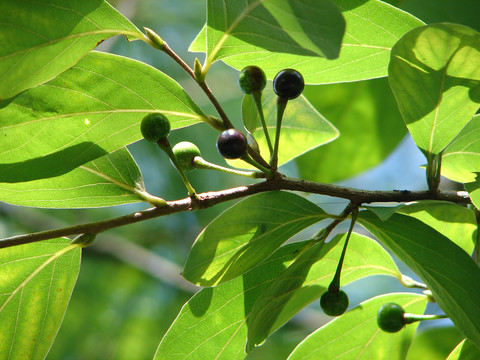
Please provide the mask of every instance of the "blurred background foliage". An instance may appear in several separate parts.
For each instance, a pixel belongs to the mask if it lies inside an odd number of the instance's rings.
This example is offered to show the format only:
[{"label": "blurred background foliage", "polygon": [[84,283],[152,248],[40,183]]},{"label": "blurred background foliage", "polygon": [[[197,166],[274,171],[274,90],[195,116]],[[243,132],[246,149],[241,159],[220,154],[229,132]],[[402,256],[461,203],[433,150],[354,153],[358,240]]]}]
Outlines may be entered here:
[{"label": "blurred background foliage", "polygon": [[[48,358],[70,360],[151,359],[162,337],[180,309],[196,289],[181,278],[180,273],[190,246],[203,227],[233,202],[193,213],[182,213],[121,228],[100,235],[94,245],[84,250],[81,272],[62,326]],[[284,173],[318,181],[331,182],[367,189],[419,189],[425,187],[424,172],[419,167],[425,160],[409,138],[385,78],[361,82],[307,87],[305,94],[315,107],[341,131],[341,138],[307,154],[284,167]],[[188,64],[193,64],[196,55],[203,61],[202,54],[187,53],[188,46],[205,23],[206,1],[192,0],[173,1],[159,0],[117,0],[109,2],[141,28],[145,26],[154,29]],[[22,208],[0,204],[0,235],[6,236],[108,218],[146,208],[141,204],[99,209],[69,210],[53,210]],[[186,197],[185,188],[165,155],[157,148],[141,141],[128,147],[142,170],[148,191],[170,200]],[[118,36],[101,44],[98,50],[110,52],[134,58],[156,67],[176,79],[209,114],[216,113],[190,78],[167,56],[139,41],[130,43]],[[315,302],[274,335],[260,348],[249,354],[248,359],[283,359],[310,332],[329,320]],[[477,17],[480,7],[478,0],[390,0],[389,2],[417,16],[427,23],[446,21],[461,23],[480,30]],[[207,79],[213,91],[237,127],[241,125],[240,107],[242,94],[237,85],[237,71],[219,63],[212,67]],[[443,327],[422,328],[422,335],[415,342],[415,347],[427,355],[421,359],[443,359],[460,339],[460,334],[446,321]],[[170,139],[173,144],[184,140],[195,141],[208,161],[224,164],[215,147],[216,131],[201,124],[172,132]],[[378,276],[346,286],[353,306],[372,296],[389,291],[403,290],[394,280]],[[248,180],[218,173],[198,170],[187,175],[198,192],[221,189],[246,184]],[[313,195],[310,199],[330,212],[340,208],[343,202],[330,198]]]}]

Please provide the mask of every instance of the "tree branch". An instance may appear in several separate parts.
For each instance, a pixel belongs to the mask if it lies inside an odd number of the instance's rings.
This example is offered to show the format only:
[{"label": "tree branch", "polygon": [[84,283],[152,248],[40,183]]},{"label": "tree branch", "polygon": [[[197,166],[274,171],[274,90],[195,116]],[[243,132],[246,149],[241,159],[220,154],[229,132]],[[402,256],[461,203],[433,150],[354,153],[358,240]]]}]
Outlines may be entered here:
[{"label": "tree branch", "polygon": [[259,193],[268,191],[281,190],[300,191],[314,194],[318,194],[347,199],[358,205],[375,202],[406,202],[422,200],[439,200],[467,204],[471,202],[467,192],[461,191],[439,191],[435,193],[428,191],[411,191],[407,190],[377,191],[362,190],[336,185],[313,182],[280,176],[275,178],[246,186],[242,186],[224,190],[207,192],[198,194],[198,201],[194,201],[189,197],[174,201],[169,201],[165,206],[151,208],[138,212],[106,220],[39,232],[8,237],[0,240],[0,249],[59,237],[70,236],[87,233],[97,234],[110,229],[180,212],[189,211],[211,207],[217,204]]}]

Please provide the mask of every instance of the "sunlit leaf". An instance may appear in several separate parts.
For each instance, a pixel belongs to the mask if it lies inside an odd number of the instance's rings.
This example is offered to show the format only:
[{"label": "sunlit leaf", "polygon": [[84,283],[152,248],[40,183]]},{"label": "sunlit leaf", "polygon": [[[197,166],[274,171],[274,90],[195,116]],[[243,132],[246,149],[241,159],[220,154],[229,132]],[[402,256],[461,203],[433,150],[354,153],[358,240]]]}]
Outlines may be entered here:
[{"label": "sunlit leaf", "polygon": [[244,273],[268,257],[287,240],[296,233],[317,222],[328,217],[319,207],[304,198],[294,194],[285,192],[267,192],[246,198],[224,212],[211,222],[198,237],[192,247],[187,259],[183,274],[186,279],[193,283],[204,286],[210,286],[227,281]]},{"label": "sunlit leaf", "polygon": [[416,144],[428,156],[439,153],[451,142],[473,116],[480,106],[480,69],[477,65],[480,61],[480,34],[472,29],[461,25],[444,23],[425,26],[414,29],[403,37],[392,49],[389,71],[389,80],[399,106],[400,111]]},{"label": "sunlit leaf", "polygon": [[378,215],[383,221],[388,220],[395,212],[413,217],[421,221],[441,233],[467,252],[467,254],[471,254],[474,248],[476,235],[477,224],[474,212],[469,208],[449,202],[435,201],[426,200],[401,205],[393,207],[366,207],[371,211]]},{"label": "sunlit leaf", "polygon": [[419,276],[432,292],[435,299],[447,316],[451,319],[461,332],[480,346],[480,323],[476,320],[480,318],[480,305],[478,301],[480,294],[480,270],[469,255],[443,235],[420,221],[409,216],[398,214],[392,215],[387,221],[383,221],[368,210],[360,213],[358,221],[385,245]]},{"label": "sunlit leaf", "polygon": [[63,319],[79,271],[81,252],[79,247],[75,245],[70,245],[70,239],[54,239],[47,241],[13,247],[0,251],[0,359],[44,359],[54,340]]},{"label": "sunlit leaf", "polygon": [[[333,279],[343,246],[342,245],[346,234],[338,235],[327,244],[319,243],[302,253],[277,279],[272,282],[255,303],[248,321],[248,338],[247,351],[251,351],[255,346],[263,343],[269,335],[290,319],[302,309],[313,301],[318,300]],[[341,275],[341,286],[367,276],[381,274],[400,278],[401,275],[390,255],[372,239],[353,233],[350,239]]]},{"label": "sunlit leaf", "polygon": [[472,341],[465,339],[453,350],[446,360],[476,360],[480,357],[480,353],[479,348],[474,345]]},{"label": "sunlit leaf", "polygon": [[[270,51],[268,47],[264,48],[257,47],[254,51],[249,50],[250,45],[232,48],[228,48],[229,56],[222,59],[227,64],[239,70],[246,66],[254,64],[263,68],[269,79],[273,79],[277,72],[284,68],[295,68],[303,74],[307,83],[316,84],[355,81],[386,76],[391,48],[405,33],[418,26],[423,25],[421,21],[409,14],[378,0],[334,0],[346,21],[346,29],[339,58],[335,60],[329,60],[316,56],[302,55],[292,51],[287,53],[288,48],[284,47],[277,53]],[[206,40],[207,36],[206,26],[191,45],[190,51],[201,52],[206,52],[207,46]],[[298,1],[291,1],[290,4],[296,4]],[[319,23],[319,19],[314,19],[315,23]],[[320,4],[319,0],[313,3]],[[234,39],[237,45],[238,39]]]},{"label": "sunlit leaf", "polygon": [[303,56],[334,58],[338,57],[345,26],[345,22],[338,8],[329,0],[302,0],[293,2],[284,0],[250,0],[243,2],[232,0],[221,1],[217,0],[207,0],[206,44],[207,56],[206,63],[207,67],[215,61],[243,53],[268,54],[280,60],[284,52]]},{"label": "sunlit leaf", "polygon": [[156,352],[155,359],[178,359],[199,358],[206,359],[213,358],[226,360],[241,359],[245,357],[245,345],[248,331],[246,322],[254,302],[271,281],[277,277],[295,258],[300,250],[306,246],[308,242],[298,242],[281,247],[266,261],[240,277],[211,288],[205,288],[192,297],[183,307],[176,319],[162,340]]},{"label": "sunlit leaf", "polygon": [[407,131],[388,83],[387,79],[375,79],[366,81],[318,86],[307,86],[304,92],[306,97],[318,111],[337,127],[341,136],[333,142],[308,152],[295,160],[302,179],[306,179],[328,183],[336,182],[350,178],[382,162],[395,148],[405,135]]},{"label": "sunlit leaf", "polygon": [[417,332],[409,348],[406,360],[428,359],[431,360],[445,360],[448,355],[463,338],[463,337],[456,327],[452,326],[431,326],[423,328]]},{"label": "sunlit leaf", "polygon": [[[288,102],[282,121],[279,146],[278,164],[281,165],[314,148],[334,140],[338,137],[339,133],[335,127],[316,110],[312,106],[303,96]],[[260,120],[253,101],[250,95],[244,97],[242,108],[243,121],[246,128],[254,137],[259,145],[261,154],[268,160],[270,155]],[[263,110],[270,138],[273,144],[275,137],[277,118],[276,102],[277,97],[271,88],[267,87],[264,92],[263,97]],[[228,161],[233,165],[243,167],[248,167],[249,165],[239,161],[233,162]]]},{"label": "sunlit leaf", "polygon": [[406,312],[417,314],[423,314],[427,304],[426,296],[410,293],[392,293],[367,300],[314,332],[301,342],[289,356],[288,360],[311,359],[362,359],[366,360],[379,359],[404,360],[408,349],[408,345],[412,340],[418,323],[410,324],[397,333],[387,333],[380,330],[377,324],[377,312],[383,304],[393,302],[398,304],[404,308]]},{"label": "sunlit leaf", "polygon": [[142,176],[136,162],[125,147],[115,152],[99,158],[89,163],[83,165],[63,175],[52,178],[20,183],[0,183],[0,200],[7,203],[18,205],[51,208],[74,208],[110,206],[145,201],[146,194]]},{"label": "sunlit leaf", "polygon": [[443,153],[442,158],[442,163],[441,174],[446,177],[454,181],[465,183],[476,181],[476,173],[480,172],[480,114],[472,118],[455,138],[447,147]]},{"label": "sunlit leaf", "polygon": [[161,72],[143,63],[115,55],[92,52],[84,57],[72,68],[49,82],[22,93],[8,101],[0,102],[0,137],[2,141],[0,148],[0,182],[24,182],[63,175],[81,165],[141,139],[140,121],[147,113],[160,112],[166,115],[170,120],[172,129],[187,126],[205,119],[203,113],[176,82]]},{"label": "sunlit leaf", "polygon": [[0,99],[14,96],[22,91],[47,81],[71,67],[86,53],[96,47],[98,43],[109,37],[119,34],[125,35],[133,39],[143,37],[142,33],[126,18],[103,0],[75,1],[66,2],[61,0],[41,0],[33,2],[25,0],[1,0],[0,5],[0,73]]}]

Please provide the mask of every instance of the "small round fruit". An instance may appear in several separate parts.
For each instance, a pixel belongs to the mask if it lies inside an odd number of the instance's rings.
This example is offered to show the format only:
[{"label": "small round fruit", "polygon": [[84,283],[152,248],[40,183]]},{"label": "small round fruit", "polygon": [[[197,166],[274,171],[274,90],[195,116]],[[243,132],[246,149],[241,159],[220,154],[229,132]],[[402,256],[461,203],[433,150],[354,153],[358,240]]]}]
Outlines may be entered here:
[{"label": "small round fruit", "polygon": [[236,129],[227,129],[221,133],[217,139],[217,149],[222,156],[227,159],[236,159],[242,157],[246,153],[247,147],[247,140],[243,133]]},{"label": "small round fruit", "polygon": [[147,115],[142,119],[141,124],[141,133],[145,139],[152,142],[156,142],[161,139],[167,137],[170,131],[170,123],[166,116],[162,114],[156,113],[152,113]]},{"label": "small round fruit", "polygon": [[262,69],[256,66],[247,66],[241,71],[238,82],[240,87],[244,93],[249,94],[255,91],[260,91],[264,89],[266,85],[266,76]]},{"label": "small round fruit", "polygon": [[181,168],[185,171],[191,171],[196,169],[194,165],[193,161],[196,156],[201,156],[200,151],[196,145],[190,142],[185,141],[177,143],[172,150],[175,157],[177,161]]},{"label": "small round fruit", "polygon": [[393,333],[400,331],[405,325],[404,315],[405,313],[404,309],[400,305],[393,303],[387,303],[382,306],[378,312],[377,317],[377,323],[380,329],[386,332]]},{"label": "small round fruit", "polygon": [[349,299],[347,295],[344,291],[340,290],[337,292],[332,292],[328,291],[322,294],[320,301],[321,308],[327,315],[332,316],[339,316],[343,314],[347,310],[349,303]]},{"label": "small round fruit", "polygon": [[303,77],[299,72],[293,69],[284,69],[279,72],[275,77],[273,81],[273,88],[276,94],[280,97],[290,100],[297,98],[303,92],[305,84]]}]

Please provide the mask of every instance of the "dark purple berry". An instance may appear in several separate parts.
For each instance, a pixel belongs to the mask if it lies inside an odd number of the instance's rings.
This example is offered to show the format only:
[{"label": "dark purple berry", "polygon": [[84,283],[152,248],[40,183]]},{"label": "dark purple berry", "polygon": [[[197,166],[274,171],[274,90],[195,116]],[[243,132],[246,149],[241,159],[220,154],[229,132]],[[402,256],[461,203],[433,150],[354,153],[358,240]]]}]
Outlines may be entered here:
[{"label": "dark purple berry", "polygon": [[290,100],[297,98],[303,92],[305,84],[303,77],[299,72],[293,69],[284,69],[278,73],[275,77],[273,81],[273,88],[276,94],[280,97]]},{"label": "dark purple berry", "polygon": [[242,132],[236,129],[227,129],[220,134],[217,140],[217,149],[222,156],[227,159],[236,159],[242,157],[246,153],[247,147],[247,142],[246,138]]}]

